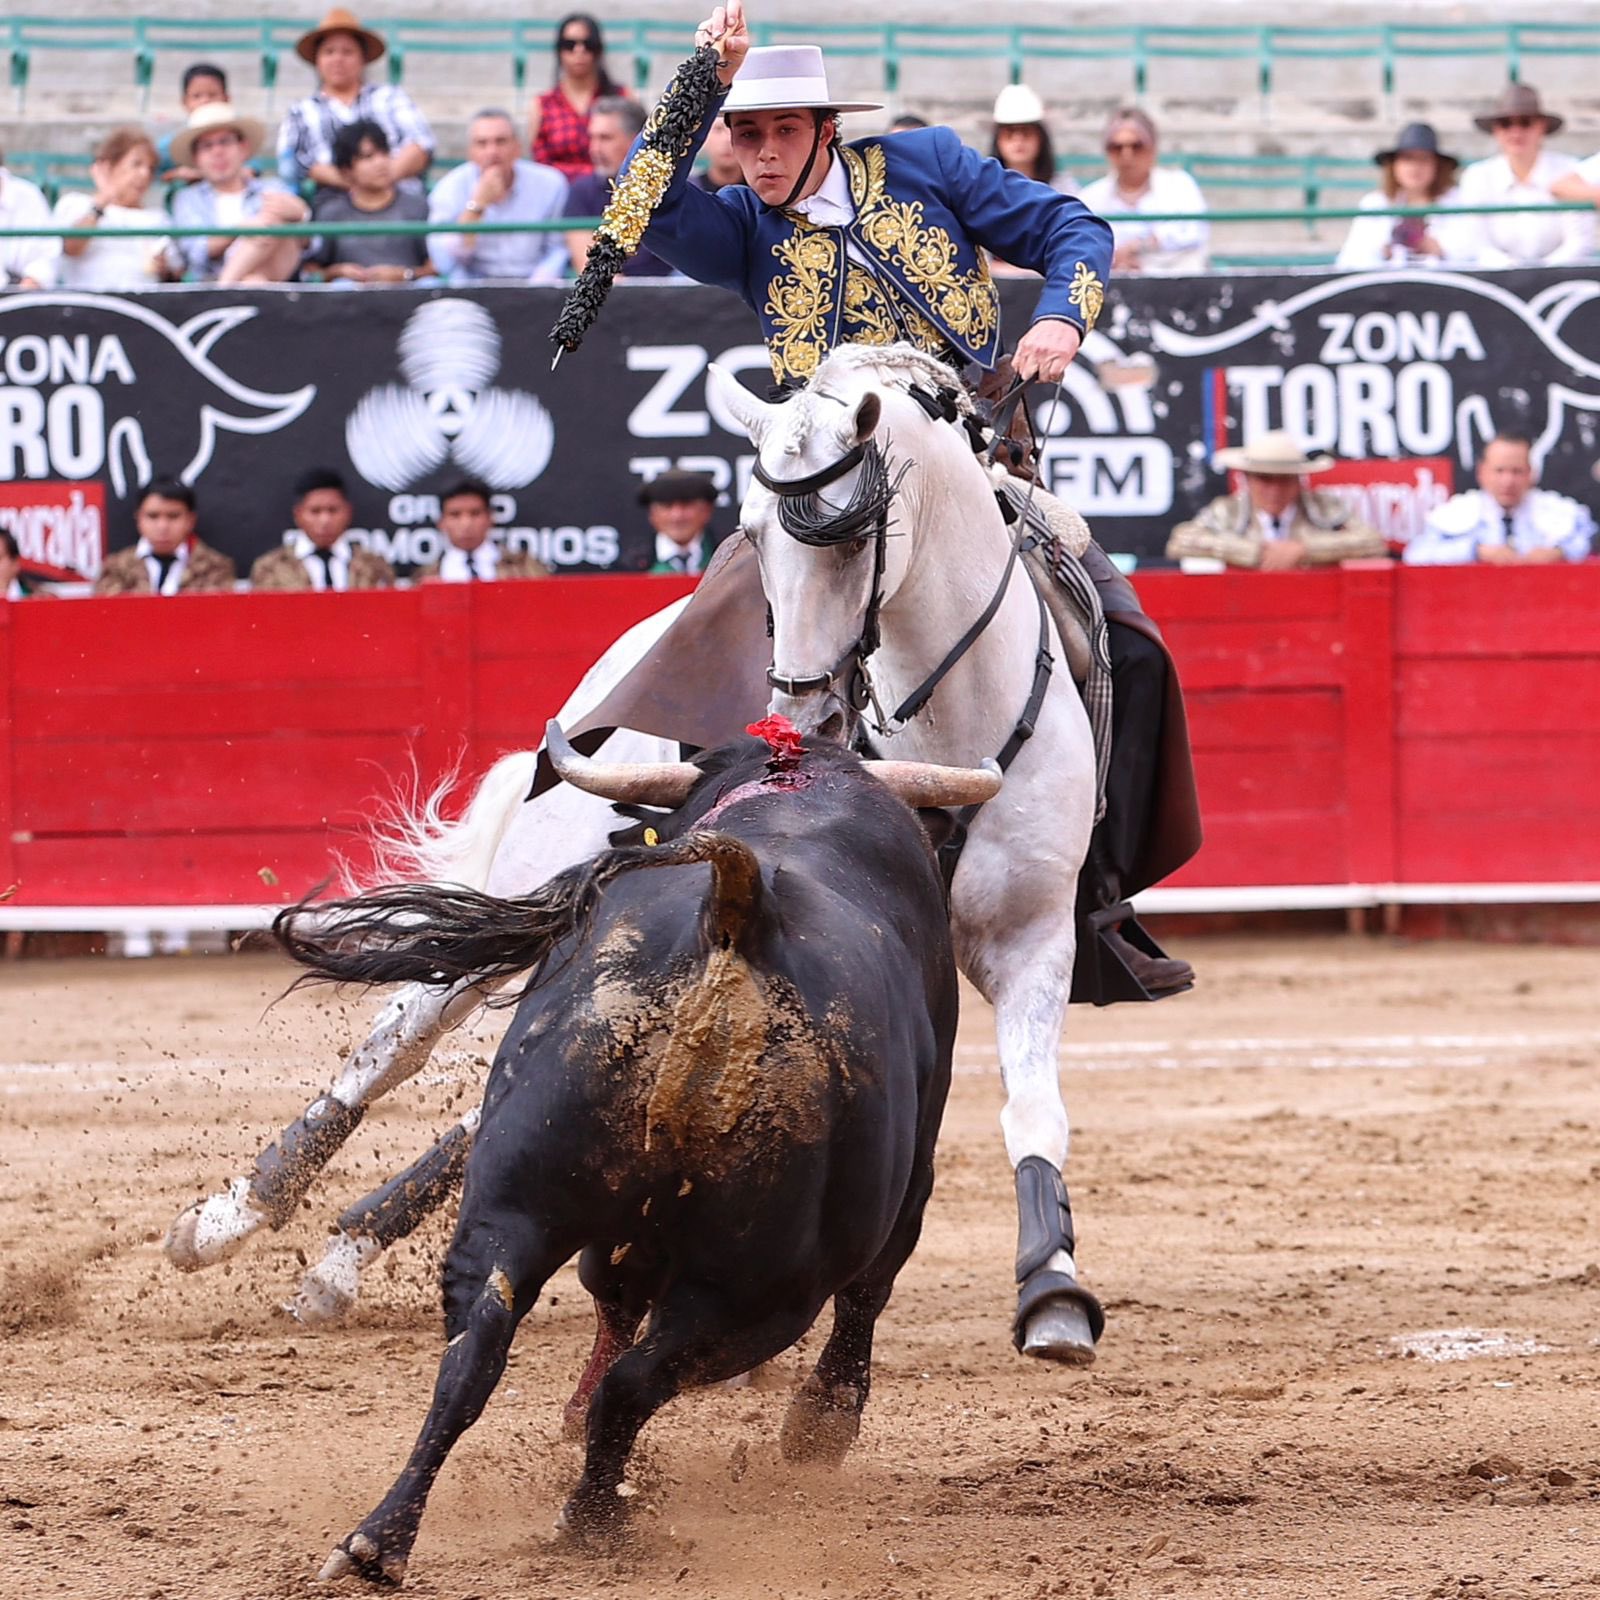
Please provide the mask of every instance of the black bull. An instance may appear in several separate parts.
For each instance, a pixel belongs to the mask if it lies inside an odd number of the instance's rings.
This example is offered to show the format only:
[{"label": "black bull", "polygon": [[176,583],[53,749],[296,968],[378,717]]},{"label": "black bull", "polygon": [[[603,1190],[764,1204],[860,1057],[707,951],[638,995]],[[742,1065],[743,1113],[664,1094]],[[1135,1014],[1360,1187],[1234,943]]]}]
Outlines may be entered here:
[{"label": "black bull", "polygon": [[340,905],[315,929],[299,908],[279,919],[279,940],[316,978],[379,983],[534,970],[494,1063],[443,1278],[447,1338],[431,1409],[406,1467],[382,1503],[332,1555],[324,1576],[402,1577],[432,1482],[457,1438],[480,1414],[503,1370],[514,1331],[556,1269],[581,1250],[580,1274],[620,1355],[600,1380],[588,1412],[586,1465],[563,1519],[581,1537],[618,1524],[625,1463],[640,1427],[682,1388],[737,1376],[795,1343],[834,1297],[833,1328],[811,1377],[791,1402],[781,1438],[787,1456],[839,1458],[855,1437],[869,1388],[873,1328],[919,1235],[950,1071],[959,993],[941,885],[929,843],[912,812],[849,753],[826,744],[787,761],[751,739],[702,756],[689,798],[655,825],[659,842],[612,850],[517,901],[424,887],[389,890]]}]

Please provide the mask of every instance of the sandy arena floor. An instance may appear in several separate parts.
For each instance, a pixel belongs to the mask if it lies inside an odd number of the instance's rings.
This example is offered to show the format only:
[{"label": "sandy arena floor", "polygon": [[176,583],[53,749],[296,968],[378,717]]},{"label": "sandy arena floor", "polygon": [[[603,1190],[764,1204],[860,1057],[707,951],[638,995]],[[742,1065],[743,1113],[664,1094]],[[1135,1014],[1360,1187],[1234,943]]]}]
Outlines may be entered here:
[{"label": "sandy arena floor", "polygon": [[[997,1123],[1000,1098],[988,1012],[969,1004],[925,1238],[880,1326],[876,1386],[860,1444],[842,1472],[790,1471],[777,1455],[776,1429],[802,1357],[786,1356],[771,1387],[687,1396],[655,1419],[634,1459],[645,1515],[629,1552],[596,1561],[551,1548],[550,1528],[579,1462],[557,1425],[592,1326],[570,1268],[526,1324],[500,1392],[443,1472],[411,1564],[410,1591],[451,1600],[634,1600],[668,1593],[742,1600],[1043,1600],[1046,1596],[1600,1598],[1600,1096],[1594,952],[1327,940],[1215,940],[1193,947],[1204,991],[1160,1006],[1074,1013],[1064,1056],[1083,1267],[1111,1316],[1097,1366],[1075,1374],[1022,1360],[1007,1339],[1015,1213]],[[234,1600],[303,1596],[329,1546],[370,1508],[397,1472],[427,1404],[439,1345],[433,1270],[445,1229],[434,1225],[376,1273],[350,1326],[315,1335],[275,1312],[337,1209],[421,1148],[492,1048],[493,1024],[368,1119],[295,1225],[209,1275],[180,1278],[158,1253],[162,1229],[183,1204],[234,1172],[319,1089],[368,1007],[299,997],[262,1015],[286,972],[259,956],[187,961],[23,963],[0,973],[0,1597]]]}]

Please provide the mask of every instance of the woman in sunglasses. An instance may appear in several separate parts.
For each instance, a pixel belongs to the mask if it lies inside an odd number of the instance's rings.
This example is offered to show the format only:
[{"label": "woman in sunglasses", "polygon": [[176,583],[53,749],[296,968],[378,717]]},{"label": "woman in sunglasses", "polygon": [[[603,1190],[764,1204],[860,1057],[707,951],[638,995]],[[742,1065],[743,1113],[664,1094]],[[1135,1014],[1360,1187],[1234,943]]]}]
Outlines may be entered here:
[{"label": "woman in sunglasses", "polygon": [[[1089,208],[1111,224],[1115,242],[1113,269],[1121,273],[1203,273],[1208,267],[1209,225],[1204,219],[1207,205],[1195,180],[1182,169],[1157,165],[1158,132],[1151,118],[1140,109],[1129,107],[1114,111],[1106,126],[1103,141],[1109,173],[1084,187],[1080,197]],[[1190,213],[1193,218],[1164,222],[1144,221],[1141,214]]]},{"label": "woman in sunglasses", "polygon": [[1566,264],[1585,259],[1592,249],[1594,222],[1592,215],[1551,211],[1553,187],[1578,168],[1573,157],[1543,148],[1547,136],[1560,129],[1563,119],[1543,111],[1537,90],[1525,84],[1510,84],[1490,112],[1475,119],[1476,126],[1492,134],[1501,153],[1467,167],[1461,178],[1458,201],[1463,207],[1512,204],[1527,205],[1521,212],[1463,217],[1466,254],[1479,268]]},{"label": "woman in sunglasses", "polygon": [[627,90],[615,82],[605,68],[603,34],[595,17],[576,12],[562,19],[555,34],[557,73],[555,87],[534,99],[529,112],[529,139],[533,161],[555,167],[569,180],[590,174],[594,168],[589,152],[589,112],[597,97],[627,95]]}]

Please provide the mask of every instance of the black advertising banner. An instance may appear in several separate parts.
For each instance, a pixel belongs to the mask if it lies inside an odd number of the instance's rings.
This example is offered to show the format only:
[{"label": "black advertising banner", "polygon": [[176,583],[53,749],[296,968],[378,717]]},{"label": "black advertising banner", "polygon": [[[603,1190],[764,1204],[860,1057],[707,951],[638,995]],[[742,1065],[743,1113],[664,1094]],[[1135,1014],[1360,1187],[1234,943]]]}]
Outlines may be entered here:
[{"label": "black advertising banner", "polygon": [[[750,465],[749,445],[706,399],[704,369],[713,359],[762,389],[768,373],[754,318],[731,295],[695,286],[622,283],[583,347],[552,372],[547,332],[562,299],[558,289],[296,291],[175,289],[128,296],[41,292],[0,296],[0,525],[14,531],[34,567],[92,576],[105,550],[131,541],[137,490],[155,474],[179,475],[197,488],[203,536],[246,567],[290,526],[289,485],[308,466],[334,466],[350,481],[358,534],[404,572],[438,555],[437,493],[453,479],[473,475],[490,485],[503,538],[563,570],[619,570],[648,565],[651,539],[637,489],[671,464],[710,473],[724,496],[714,528],[731,529]],[[1431,506],[1468,481],[1480,443],[1499,427],[1530,434],[1546,485],[1594,504],[1600,405],[1600,284],[1592,273],[1546,270],[1483,276],[1422,272],[1120,280],[1057,401],[1040,407],[1047,481],[1087,516],[1105,547],[1158,561],[1170,528],[1228,485],[1211,464],[1215,450],[1266,427],[1284,426],[1341,462],[1332,474],[1396,542],[1406,539]],[[1037,286],[1008,279],[1001,288],[1011,338],[1025,325]]]}]

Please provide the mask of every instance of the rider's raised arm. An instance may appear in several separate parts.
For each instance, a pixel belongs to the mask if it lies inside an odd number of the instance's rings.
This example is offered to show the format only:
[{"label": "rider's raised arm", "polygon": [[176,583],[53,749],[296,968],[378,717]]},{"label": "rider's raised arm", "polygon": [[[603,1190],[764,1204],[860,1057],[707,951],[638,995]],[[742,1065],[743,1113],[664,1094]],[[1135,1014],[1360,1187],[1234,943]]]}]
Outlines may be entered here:
[{"label": "rider's raised arm", "polygon": [[930,130],[952,211],[961,218],[972,239],[1009,264],[1038,272],[1046,280],[1033,317],[1065,318],[1087,332],[1098,314],[1109,277],[1113,244],[1111,227],[1075,197],[1063,195],[972,150],[946,128]]}]

